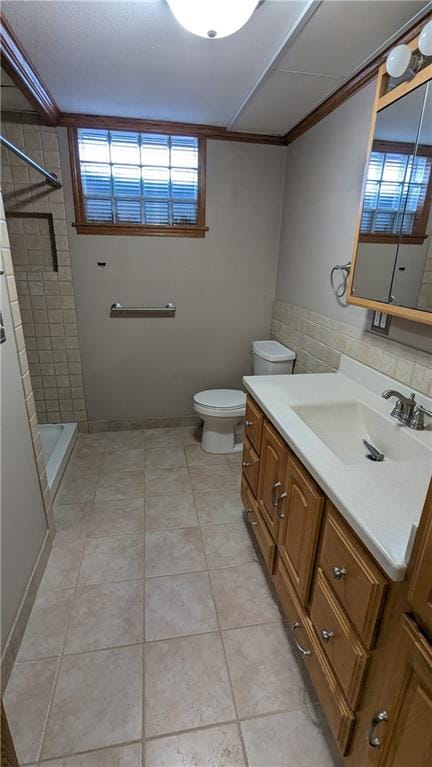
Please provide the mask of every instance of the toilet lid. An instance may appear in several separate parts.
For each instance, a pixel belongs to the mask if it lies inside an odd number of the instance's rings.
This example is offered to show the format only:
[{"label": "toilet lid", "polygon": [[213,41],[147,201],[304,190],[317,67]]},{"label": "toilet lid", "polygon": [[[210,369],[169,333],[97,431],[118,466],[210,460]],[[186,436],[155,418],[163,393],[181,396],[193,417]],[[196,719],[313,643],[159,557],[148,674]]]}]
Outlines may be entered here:
[{"label": "toilet lid", "polygon": [[203,406],[216,408],[233,409],[241,407],[246,403],[246,395],[242,390],[226,389],[215,389],[213,390],[208,390],[197,393],[194,397],[194,401],[198,404]]}]

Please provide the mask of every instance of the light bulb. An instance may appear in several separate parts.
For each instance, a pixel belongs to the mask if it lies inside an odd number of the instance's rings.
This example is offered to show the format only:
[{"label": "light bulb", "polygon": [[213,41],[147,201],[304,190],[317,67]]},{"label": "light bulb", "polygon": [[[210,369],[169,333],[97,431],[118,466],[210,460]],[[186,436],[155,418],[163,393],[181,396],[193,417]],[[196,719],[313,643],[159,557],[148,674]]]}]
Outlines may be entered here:
[{"label": "light bulb", "polygon": [[386,61],[386,68],[387,72],[391,77],[396,78],[401,77],[408,69],[410,65],[412,57],[412,52],[409,46],[405,44],[401,44],[392,49],[389,54]]},{"label": "light bulb", "polygon": [[169,5],[178,22],[189,31],[199,36],[211,38],[219,38],[228,36],[239,30],[249,19],[257,6],[258,0],[213,0],[168,0]]},{"label": "light bulb", "polygon": [[432,21],[429,21],[422,30],[419,37],[418,47],[421,53],[425,56],[432,56]]}]

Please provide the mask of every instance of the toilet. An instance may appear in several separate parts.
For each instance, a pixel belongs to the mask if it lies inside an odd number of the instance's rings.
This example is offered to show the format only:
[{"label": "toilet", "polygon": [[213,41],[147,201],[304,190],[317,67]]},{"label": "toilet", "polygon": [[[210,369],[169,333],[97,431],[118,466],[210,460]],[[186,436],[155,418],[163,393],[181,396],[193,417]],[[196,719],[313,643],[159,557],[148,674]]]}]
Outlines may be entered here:
[{"label": "toilet", "polygon": [[[201,442],[202,449],[209,453],[228,453],[242,450],[242,443],[235,440],[236,427],[244,417],[246,405],[246,395],[243,391],[234,389],[210,389],[195,394],[193,400],[194,411],[201,417],[204,423]],[[295,356],[294,352],[276,341],[265,340],[252,342],[252,357],[253,375],[284,375],[292,373]]]}]

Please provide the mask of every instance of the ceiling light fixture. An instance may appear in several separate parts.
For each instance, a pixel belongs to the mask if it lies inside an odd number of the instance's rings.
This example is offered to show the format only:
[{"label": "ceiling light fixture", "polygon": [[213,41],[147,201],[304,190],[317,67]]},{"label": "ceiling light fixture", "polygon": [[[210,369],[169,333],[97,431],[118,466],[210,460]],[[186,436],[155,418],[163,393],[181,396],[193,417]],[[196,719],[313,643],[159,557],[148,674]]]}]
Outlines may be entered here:
[{"label": "ceiling light fixture", "polygon": [[220,38],[229,36],[236,32],[245,25],[252,15],[258,4],[258,0],[210,0],[166,0],[178,22],[189,31],[198,36],[209,38]]},{"label": "ceiling light fixture", "polygon": [[386,61],[386,72],[393,78],[399,78],[408,73],[412,77],[422,68],[425,58],[432,56],[432,21],[429,21],[422,30],[419,36],[418,47],[418,51],[412,51],[409,45],[405,44],[398,45],[391,50],[388,55]]}]

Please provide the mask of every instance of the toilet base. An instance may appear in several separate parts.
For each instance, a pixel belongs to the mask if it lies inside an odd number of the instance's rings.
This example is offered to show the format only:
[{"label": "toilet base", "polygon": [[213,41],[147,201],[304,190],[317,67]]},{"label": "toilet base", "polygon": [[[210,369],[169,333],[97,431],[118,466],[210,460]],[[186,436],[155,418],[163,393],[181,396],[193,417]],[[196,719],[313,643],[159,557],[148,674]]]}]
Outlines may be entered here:
[{"label": "toilet base", "polygon": [[201,443],[201,447],[205,452],[217,454],[225,453],[238,452],[242,450],[242,443],[235,443],[235,433],[234,428],[239,421],[239,417],[231,418],[212,417],[206,416],[204,422]]}]

